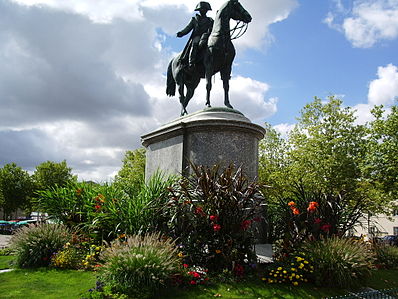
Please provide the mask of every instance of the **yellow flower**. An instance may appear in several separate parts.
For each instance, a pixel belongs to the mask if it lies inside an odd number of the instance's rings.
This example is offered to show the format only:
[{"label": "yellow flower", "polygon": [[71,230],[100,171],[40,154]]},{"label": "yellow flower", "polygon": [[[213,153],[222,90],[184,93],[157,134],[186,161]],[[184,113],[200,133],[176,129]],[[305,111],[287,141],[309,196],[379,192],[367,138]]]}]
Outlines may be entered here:
[{"label": "yellow flower", "polygon": [[302,262],[299,266],[300,269],[304,268],[304,264]]},{"label": "yellow flower", "polygon": [[288,272],[285,270],[283,270],[283,273],[286,274]]},{"label": "yellow flower", "polygon": [[100,251],[101,248],[97,246],[95,249],[96,251]]},{"label": "yellow flower", "polygon": [[294,287],[295,286],[298,286],[298,282],[293,282]]},{"label": "yellow flower", "polygon": [[178,257],[183,258],[184,256],[185,255],[181,252],[179,252],[178,255]]},{"label": "yellow flower", "polygon": [[296,278],[299,279],[300,279],[300,275],[296,275]]},{"label": "yellow flower", "polygon": [[261,278],[262,281],[266,281],[267,279],[263,277],[264,278]]},{"label": "yellow flower", "polygon": [[214,251],[217,253],[215,254],[220,254],[222,251],[218,249]]},{"label": "yellow flower", "polygon": [[304,263],[307,264],[308,264],[308,261],[304,260]]},{"label": "yellow flower", "polygon": [[296,270],[296,268],[291,268],[291,269],[294,273]]},{"label": "yellow flower", "polygon": [[282,270],[282,267],[278,267],[277,270],[280,271]]},{"label": "yellow flower", "polygon": [[277,277],[277,274],[272,275],[275,277]]}]

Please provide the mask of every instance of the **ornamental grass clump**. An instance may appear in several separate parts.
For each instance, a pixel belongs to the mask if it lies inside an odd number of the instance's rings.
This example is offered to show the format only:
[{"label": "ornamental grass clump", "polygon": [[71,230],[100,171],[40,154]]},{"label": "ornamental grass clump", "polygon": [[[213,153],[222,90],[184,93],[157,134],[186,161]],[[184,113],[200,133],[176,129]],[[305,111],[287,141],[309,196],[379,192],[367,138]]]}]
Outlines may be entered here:
[{"label": "ornamental grass clump", "polygon": [[102,252],[101,257],[104,263],[100,271],[100,279],[115,292],[125,294],[134,297],[144,297],[151,296],[159,288],[167,283],[172,276],[179,271],[179,267],[180,261],[177,254],[174,242],[169,239],[162,238],[161,234],[155,233],[142,236],[133,236],[113,241],[110,246]]},{"label": "ornamental grass clump", "polygon": [[40,224],[36,226],[33,225],[19,229],[11,239],[11,248],[15,253],[16,259],[15,261],[17,266],[23,268],[48,266],[54,253],[60,251],[63,247],[71,238],[72,234],[68,228],[61,224]]},{"label": "ornamental grass clump", "polygon": [[302,248],[309,260],[311,260],[314,268],[313,278],[316,284],[321,285],[327,284],[331,286],[344,287],[356,286],[370,276],[375,259],[372,251],[367,244],[348,238],[330,237],[330,238],[314,241],[309,241],[304,244]]},{"label": "ornamental grass clump", "polygon": [[382,244],[380,245],[375,245],[374,249],[376,256],[376,264],[387,269],[398,269],[398,247],[391,246],[389,245]]}]

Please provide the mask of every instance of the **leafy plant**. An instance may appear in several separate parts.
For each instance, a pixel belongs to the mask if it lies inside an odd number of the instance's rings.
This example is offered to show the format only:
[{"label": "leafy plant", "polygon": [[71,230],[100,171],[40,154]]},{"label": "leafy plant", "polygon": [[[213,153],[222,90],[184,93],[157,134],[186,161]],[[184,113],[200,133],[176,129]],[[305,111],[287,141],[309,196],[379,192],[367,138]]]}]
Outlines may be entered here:
[{"label": "leafy plant", "polygon": [[368,245],[362,242],[358,242],[352,239],[335,237],[331,237],[326,239],[304,243],[302,249],[308,258],[312,263],[314,267],[313,280],[319,285],[326,285],[341,287],[347,287],[356,285],[363,280],[369,277],[373,268],[374,256]]},{"label": "leafy plant", "polygon": [[113,241],[110,246],[104,250],[101,256],[105,263],[101,268],[100,280],[110,287],[113,292],[126,294],[132,296],[146,297],[152,295],[160,286],[165,285],[172,275],[178,271],[179,265],[179,261],[174,242],[170,239],[161,238],[163,237],[158,233],[141,236],[133,236]]},{"label": "leafy plant", "polygon": [[[126,193],[120,184],[111,184],[71,183],[64,187],[55,187],[38,192],[39,196],[37,200],[37,205],[41,211],[46,212],[63,223],[72,228],[78,227],[100,240],[111,240],[122,234],[136,234],[152,230],[155,224],[156,212],[153,208],[153,204],[158,203],[153,200],[164,196],[168,192],[167,187],[172,184],[173,177],[166,178],[159,173],[156,173],[147,184],[142,184],[134,192]],[[152,204],[152,209],[147,205]]]},{"label": "leafy plant", "polygon": [[164,225],[159,227],[168,235],[178,240],[181,252],[185,257],[186,264],[202,266],[211,270],[221,271],[225,268],[232,269],[234,264],[244,264],[245,259],[252,263],[257,258],[253,252],[254,236],[253,222],[260,221],[260,205],[264,199],[260,195],[257,183],[249,183],[240,168],[236,170],[231,166],[222,171],[216,166],[212,168],[192,165],[194,173],[190,178],[183,178],[170,189],[170,196],[159,214],[159,220]]},{"label": "leafy plant", "polygon": [[72,235],[69,229],[65,226],[61,224],[41,224],[34,226],[24,227],[18,230],[12,238],[11,241],[11,249],[15,252],[16,260],[15,258],[16,265],[23,268],[28,267],[35,267],[48,266],[51,260],[52,255],[62,249],[65,243],[69,241]]},{"label": "leafy plant", "polygon": [[398,247],[387,245],[381,244],[379,245],[375,245],[374,249],[376,256],[376,262],[383,267],[387,268],[388,269],[398,269]]}]

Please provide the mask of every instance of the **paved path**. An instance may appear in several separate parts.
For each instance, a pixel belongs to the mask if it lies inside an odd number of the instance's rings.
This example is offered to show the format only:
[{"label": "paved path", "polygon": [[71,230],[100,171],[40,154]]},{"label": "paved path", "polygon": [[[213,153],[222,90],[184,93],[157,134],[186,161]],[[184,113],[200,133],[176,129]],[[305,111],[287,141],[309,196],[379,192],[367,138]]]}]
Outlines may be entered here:
[{"label": "paved path", "polygon": [[272,249],[272,244],[256,244],[255,247],[255,251],[260,262],[265,263],[271,263],[272,261],[273,250]]},{"label": "paved path", "polygon": [[12,236],[10,235],[4,235],[0,234],[0,249],[7,247],[8,247],[9,243],[10,240]]}]

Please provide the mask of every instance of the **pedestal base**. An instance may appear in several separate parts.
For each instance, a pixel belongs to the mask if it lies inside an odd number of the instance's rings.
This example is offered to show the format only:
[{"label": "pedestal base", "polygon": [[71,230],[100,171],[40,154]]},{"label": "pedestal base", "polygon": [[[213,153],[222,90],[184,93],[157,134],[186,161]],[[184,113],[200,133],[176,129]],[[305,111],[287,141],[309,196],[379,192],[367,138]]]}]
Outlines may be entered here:
[{"label": "pedestal base", "polygon": [[244,173],[252,180],[256,178],[258,173],[258,141],[264,137],[265,129],[253,123],[241,113],[235,110],[227,108],[208,108],[203,110],[177,119],[148,134],[142,136],[142,144],[147,148],[145,176],[147,181],[158,169],[167,174],[177,174],[187,176],[191,173],[190,161],[198,165],[212,166],[218,164],[225,167],[232,163],[237,167],[242,166]]}]

